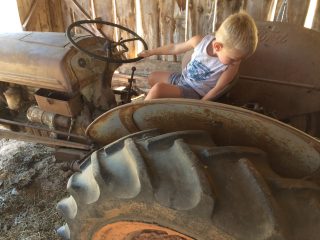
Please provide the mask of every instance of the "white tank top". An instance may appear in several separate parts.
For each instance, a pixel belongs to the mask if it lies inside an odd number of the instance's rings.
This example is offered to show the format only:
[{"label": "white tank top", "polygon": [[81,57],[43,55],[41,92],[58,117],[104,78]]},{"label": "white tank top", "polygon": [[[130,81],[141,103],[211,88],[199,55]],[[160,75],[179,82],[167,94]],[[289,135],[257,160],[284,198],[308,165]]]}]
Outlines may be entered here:
[{"label": "white tank top", "polygon": [[201,41],[194,49],[194,53],[192,54],[190,62],[187,65],[182,71],[182,74],[187,84],[191,87],[198,93],[203,96],[213,88],[216,84],[218,80],[221,75],[226,69],[228,65],[223,64],[219,61],[218,57],[213,57],[208,55],[207,50],[208,45],[216,38],[212,35],[206,35]]}]

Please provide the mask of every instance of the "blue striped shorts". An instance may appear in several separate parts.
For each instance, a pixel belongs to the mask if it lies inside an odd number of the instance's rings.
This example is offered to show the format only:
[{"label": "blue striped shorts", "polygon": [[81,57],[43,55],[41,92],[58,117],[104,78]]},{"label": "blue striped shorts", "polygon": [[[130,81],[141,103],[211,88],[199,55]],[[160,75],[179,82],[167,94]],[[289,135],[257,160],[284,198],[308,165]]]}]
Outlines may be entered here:
[{"label": "blue striped shorts", "polygon": [[184,78],[181,73],[172,73],[169,77],[169,83],[173,85],[177,86],[181,89],[182,97],[184,98],[197,99],[201,99],[202,97],[202,96],[198,94],[195,90],[184,81]]}]

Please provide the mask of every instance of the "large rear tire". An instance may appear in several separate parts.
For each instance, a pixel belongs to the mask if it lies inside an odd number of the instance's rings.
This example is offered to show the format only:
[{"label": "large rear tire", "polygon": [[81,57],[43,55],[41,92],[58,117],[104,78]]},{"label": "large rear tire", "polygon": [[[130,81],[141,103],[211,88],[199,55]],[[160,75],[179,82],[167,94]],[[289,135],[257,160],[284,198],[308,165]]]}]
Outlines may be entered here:
[{"label": "large rear tire", "polygon": [[178,240],[195,239],[199,240],[236,239],[283,239],[298,240],[317,239],[320,234],[320,187],[312,175],[309,180],[285,178],[275,173],[269,165],[268,154],[257,148],[238,146],[217,146],[204,131],[184,131],[162,134],[155,130],[149,130],[127,136],[95,152],[81,165],[81,173],[75,173],[69,180],[67,188],[71,196],[59,202],[57,208],[64,216],[67,223],[57,231],[64,239],[118,240],[128,240],[157,239]]}]

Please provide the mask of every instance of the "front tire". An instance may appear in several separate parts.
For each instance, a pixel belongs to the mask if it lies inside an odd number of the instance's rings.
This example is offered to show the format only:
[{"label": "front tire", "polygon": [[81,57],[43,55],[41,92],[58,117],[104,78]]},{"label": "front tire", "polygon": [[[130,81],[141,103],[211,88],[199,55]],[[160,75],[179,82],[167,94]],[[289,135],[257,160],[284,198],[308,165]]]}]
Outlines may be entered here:
[{"label": "front tire", "polygon": [[57,231],[66,239],[116,240],[165,239],[170,240],[249,239],[316,239],[320,233],[320,186],[311,180],[285,178],[275,173],[269,164],[268,154],[257,148],[241,146],[216,146],[206,132],[191,130],[162,134],[157,130],[149,130],[130,135],[108,145],[93,153],[81,166],[82,173],[75,173],[69,180],[67,188],[71,196],[59,202],[57,208],[63,215],[67,223]]}]

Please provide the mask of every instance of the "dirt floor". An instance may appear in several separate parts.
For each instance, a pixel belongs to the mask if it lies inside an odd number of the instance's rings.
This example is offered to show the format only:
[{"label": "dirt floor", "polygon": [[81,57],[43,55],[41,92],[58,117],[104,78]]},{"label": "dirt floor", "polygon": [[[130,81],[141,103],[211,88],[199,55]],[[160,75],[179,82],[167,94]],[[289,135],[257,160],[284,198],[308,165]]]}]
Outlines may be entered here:
[{"label": "dirt floor", "polygon": [[56,234],[56,229],[63,224],[63,220],[58,213],[55,207],[59,200],[67,196],[66,187],[67,181],[72,173],[70,171],[66,172],[60,168],[63,163],[57,163],[53,155],[53,149],[39,144],[28,143],[12,140],[0,139],[0,240],[33,240],[44,239],[49,240],[60,239]]}]

